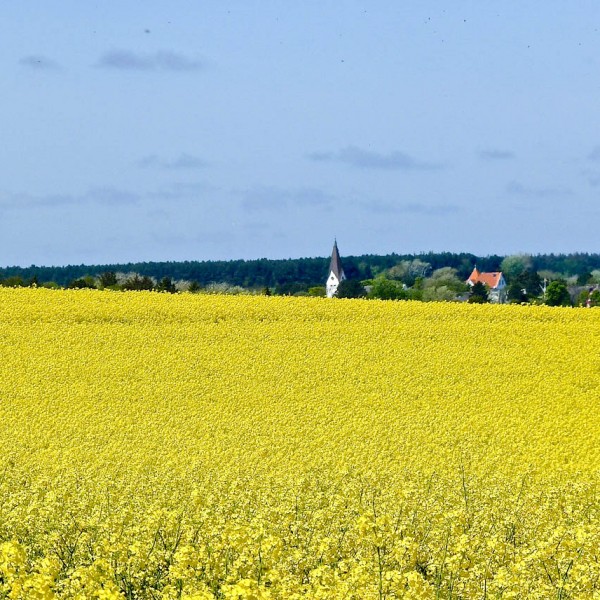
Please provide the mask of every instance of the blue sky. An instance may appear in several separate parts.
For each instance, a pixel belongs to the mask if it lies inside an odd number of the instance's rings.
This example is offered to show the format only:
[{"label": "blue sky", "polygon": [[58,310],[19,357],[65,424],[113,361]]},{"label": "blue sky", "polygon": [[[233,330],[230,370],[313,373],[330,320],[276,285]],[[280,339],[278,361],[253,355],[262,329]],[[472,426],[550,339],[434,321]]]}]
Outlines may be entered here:
[{"label": "blue sky", "polygon": [[1,113],[0,265],[51,265],[158,260],[189,260],[326,256],[336,235],[342,254],[436,251],[465,251],[484,255],[493,253],[599,251],[600,202],[600,4],[596,1],[417,2],[349,1],[262,2],[193,1],[47,2],[24,0],[0,6]]}]

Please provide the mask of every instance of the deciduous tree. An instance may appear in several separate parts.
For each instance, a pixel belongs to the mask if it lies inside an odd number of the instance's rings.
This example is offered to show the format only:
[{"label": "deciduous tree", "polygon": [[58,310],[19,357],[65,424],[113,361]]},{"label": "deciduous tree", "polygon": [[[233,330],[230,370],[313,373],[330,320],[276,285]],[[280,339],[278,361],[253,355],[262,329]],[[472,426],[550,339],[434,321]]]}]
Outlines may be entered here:
[{"label": "deciduous tree", "polygon": [[379,276],[374,279],[368,297],[372,298],[388,300],[397,300],[406,298],[407,294],[403,287],[399,282],[388,279],[384,276]]},{"label": "deciduous tree", "polygon": [[338,298],[358,298],[366,296],[366,291],[360,281],[355,279],[348,279],[340,282],[337,289],[335,296]]},{"label": "deciduous tree", "polygon": [[555,280],[549,284],[546,290],[545,303],[550,306],[572,306],[571,300],[566,282],[563,280]]},{"label": "deciduous tree", "polygon": [[501,263],[501,270],[508,281],[516,278],[526,270],[532,268],[532,260],[530,255],[524,254],[517,254],[515,255],[511,255],[504,258]]}]

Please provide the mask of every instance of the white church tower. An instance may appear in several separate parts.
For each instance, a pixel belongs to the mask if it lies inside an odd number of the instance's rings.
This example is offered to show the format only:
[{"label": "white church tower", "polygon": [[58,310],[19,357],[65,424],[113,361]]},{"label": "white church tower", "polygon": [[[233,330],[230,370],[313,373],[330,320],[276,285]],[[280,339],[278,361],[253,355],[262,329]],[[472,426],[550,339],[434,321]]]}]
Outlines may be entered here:
[{"label": "white church tower", "polygon": [[340,282],[346,279],[346,277],[342,265],[337,245],[337,241],[334,241],[334,244],[332,253],[328,278],[326,284],[326,294],[328,298],[334,297]]}]

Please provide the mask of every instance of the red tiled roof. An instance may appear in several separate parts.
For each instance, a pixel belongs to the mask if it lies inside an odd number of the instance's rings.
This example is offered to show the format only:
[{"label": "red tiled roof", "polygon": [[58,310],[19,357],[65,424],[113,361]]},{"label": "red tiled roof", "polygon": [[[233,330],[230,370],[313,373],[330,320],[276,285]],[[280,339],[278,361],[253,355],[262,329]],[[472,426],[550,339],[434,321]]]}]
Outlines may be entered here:
[{"label": "red tiled roof", "polygon": [[502,272],[479,272],[475,267],[472,272],[467,281],[467,283],[476,284],[474,283],[480,282],[486,285],[491,289],[495,289],[501,280],[502,276]]}]

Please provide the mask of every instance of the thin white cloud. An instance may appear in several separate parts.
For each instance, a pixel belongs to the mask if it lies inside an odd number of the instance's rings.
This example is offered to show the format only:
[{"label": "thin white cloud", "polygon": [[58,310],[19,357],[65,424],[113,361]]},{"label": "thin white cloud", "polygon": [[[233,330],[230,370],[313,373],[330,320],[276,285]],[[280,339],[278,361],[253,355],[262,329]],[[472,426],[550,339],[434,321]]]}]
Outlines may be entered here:
[{"label": "thin white cloud", "polygon": [[245,210],[252,211],[263,211],[282,210],[293,206],[323,208],[328,208],[333,200],[332,196],[322,190],[308,187],[297,189],[284,189],[273,187],[259,186],[242,192],[242,206]]},{"label": "thin white cloud", "polygon": [[168,206],[174,201],[189,200],[194,202],[203,200],[207,193],[220,189],[205,182],[171,182],[160,186],[154,190],[140,193],[108,186],[101,186],[92,188],[82,193],[64,193],[40,195],[0,191],[0,211],[16,211],[46,208],[50,209],[64,207],[100,206],[119,207],[142,204],[147,201],[149,206],[153,206],[158,210],[155,205]]},{"label": "thin white cloud", "polygon": [[573,195],[573,191],[569,188],[560,186],[552,187],[532,187],[523,185],[519,182],[513,181],[508,184],[506,190],[511,195],[532,197],[539,198],[553,198]]},{"label": "thin white cloud", "polygon": [[132,71],[161,72],[186,72],[197,71],[203,69],[205,65],[204,61],[198,58],[189,57],[182,54],[170,51],[159,51],[149,54],[135,52],[127,50],[113,50],[104,54],[98,61],[97,66],[109,69]]},{"label": "thin white cloud", "polygon": [[110,187],[102,187],[98,188],[95,188],[87,192],[83,197],[85,201],[98,204],[115,206],[137,204],[141,197],[135,193]]},{"label": "thin white cloud", "polygon": [[220,188],[205,182],[171,182],[154,191],[147,194],[148,198],[167,200],[191,199],[198,198],[205,195],[209,192],[214,192]]},{"label": "thin white cloud", "polygon": [[387,202],[373,201],[375,202],[360,202],[359,205],[364,211],[374,214],[418,214],[432,216],[441,216],[459,213],[461,209],[458,205],[452,204],[429,204],[417,202],[409,203],[402,203],[398,204]]},{"label": "thin white cloud", "polygon": [[136,204],[140,199],[140,195],[131,192],[108,187],[93,188],[82,194],[58,194],[36,195],[24,193],[0,193],[0,209],[9,210],[27,210],[39,208],[52,208],[65,206],[92,205],[118,206]]},{"label": "thin white cloud", "polygon": [[442,165],[435,163],[419,160],[401,151],[394,151],[386,154],[364,149],[354,146],[348,146],[336,152],[314,152],[307,155],[309,159],[316,162],[335,162],[342,163],[355,168],[362,169],[389,170],[427,170],[440,169]]}]

